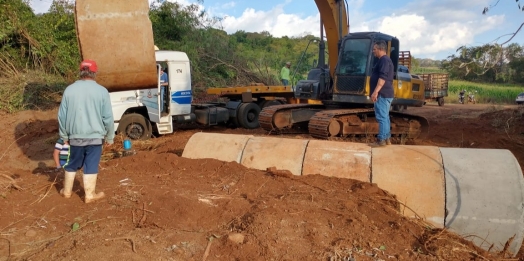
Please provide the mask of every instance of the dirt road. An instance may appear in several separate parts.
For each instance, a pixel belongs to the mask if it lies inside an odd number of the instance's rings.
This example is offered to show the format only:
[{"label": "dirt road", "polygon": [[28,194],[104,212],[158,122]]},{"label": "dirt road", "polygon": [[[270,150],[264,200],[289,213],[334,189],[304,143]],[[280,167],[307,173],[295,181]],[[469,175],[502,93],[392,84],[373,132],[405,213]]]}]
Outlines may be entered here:
[{"label": "dirt road", "polygon": [[[476,248],[463,239],[446,231],[430,228],[421,220],[408,219],[398,214],[398,205],[393,196],[372,184],[317,175],[298,177],[287,177],[269,172],[248,169],[236,163],[226,163],[213,160],[191,160],[180,157],[189,136],[198,131],[262,135],[268,135],[262,130],[227,129],[222,127],[199,129],[180,129],[174,134],[134,144],[137,155],[114,159],[115,152],[122,148],[119,143],[105,150],[104,161],[101,165],[98,189],[106,193],[107,199],[88,205],[82,202],[83,193],[80,173],[74,186],[74,196],[69,200],[59,196],[63,176],[53,171],[52,152],[57,136],[56,111],[28,111],[11,115],[1,115],[4,127],[0,132],[0,240],[0,260],[289,260],[348,260],[349,256],[361,260],[479,260],[500,258],[504,255],[494,256]],[[421,108],[410,108],[407,112],[428,117],[431,127],[428,139],[414,144],[448,147],[501,148],[511,150],[524,167],[524,109],[513,106],[467,105],[446,105],[442,108],[431,104]]]}]

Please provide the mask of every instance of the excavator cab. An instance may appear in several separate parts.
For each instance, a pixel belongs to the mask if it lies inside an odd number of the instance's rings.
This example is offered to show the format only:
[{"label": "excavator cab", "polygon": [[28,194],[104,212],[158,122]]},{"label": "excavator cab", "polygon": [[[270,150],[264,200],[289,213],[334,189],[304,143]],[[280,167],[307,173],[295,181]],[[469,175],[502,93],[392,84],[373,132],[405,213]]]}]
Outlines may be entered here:
[{"label": "excavator cab", "polygon": [[374,55],[372,51],[374,43],[381,40],[386,42],[388,46],[387,54],[392,59],[395,73],[398,68],[398,59],[399,39],[386,34],[375,32],[359,32],[357,33],[351,33],[344,37],[341,42],[339,54],[339,58],[335,72],[333,82],[333,90],[332,101],[339,102],[357,104],[374,104],[369,98],[370,94],[370,89],[369,82],[372,71],[378,60]]},{"label": "excavator cab", "polygon": [[338,59],[333,78],[330,77],[328,68],[321,64],[309,72],[307,80],[303,80],[298,82],[295,88],[295,97],[301,99],[333,100],[333,101],[357,103],[362,104],[373,104],[367,97],[369,94],[369,80],[372,70],[378,59],[373,56],[372,49],[373,45],[376,41],[383,40],[388,43],[388,55],[397,59],[392,59],[395,66],[395,72],[398,68],[398,50],[399,42],[397,38],[385,34],[373,32],[365,32],[363,33],[351,33],[344,37],[341,42]]},{"label": "excavator cab", "polygon": [[321,100],[324,104],[336,103],[344,107],[369,107],[374,104],[369,97],[371,95],[370,90],[369,81],[374,67],[378,61],[372,52],[373,46],[377,41],[385,41],[387,44],[387,54],[393,62],[395,75],[393,84],[395,93],[394,106],[422,106],[424,102],[421,86],[423,85],[422,81],[413,78],[410,74],[403,71],[399,64],[399,40],[395,37],[379,32],[358,32],[356,33],[351,33],[342,38],[335,70],[332,76],[329,75],[329,69],[321,64],[316,68],[312,69],[309,74],[307,80],[299,81],[295,87],[295,97],[300,99]]}]

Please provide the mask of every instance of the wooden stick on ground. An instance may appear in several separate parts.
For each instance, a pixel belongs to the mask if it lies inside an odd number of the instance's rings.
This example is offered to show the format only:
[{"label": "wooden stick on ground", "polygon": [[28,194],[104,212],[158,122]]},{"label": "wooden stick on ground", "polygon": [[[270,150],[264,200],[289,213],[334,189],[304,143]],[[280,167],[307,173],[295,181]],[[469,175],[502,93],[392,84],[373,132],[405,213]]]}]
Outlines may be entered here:
[{"label": "wooden stick on ground", "polygon": [[10,181],[9,183],[10,185],[11,186],[18,190],[24,190],[19,186],[17,185],[15,180],[9,176],[5,174],[0,174],[0,176],[4,177]]},{"label": "wooden stick on ground", "polygon": [[107,241],[124,240],[130,241],[132,246],[132,251],[135,253],[137,253],[134,240],[132,238],[128,237],[118,237],[120,238],[116,238],[104,239]]},{"label": "wooden stick on ground", "polygon": [[212,237],[209,237],[209,240],[204,253],[202,261],[206,261],[206,260],[209,255],[212,242],[214,238],[214,236],[210,236]]},{"label": "wooden stick on ground", "polygon": [[56,175],[55,178],[51,184],[50,183],[45,194],[39,199],[30,204],[31,205],[35,203],[40,203],[49,193],[54,185],[57,184],[56,182],[58,175]]}]

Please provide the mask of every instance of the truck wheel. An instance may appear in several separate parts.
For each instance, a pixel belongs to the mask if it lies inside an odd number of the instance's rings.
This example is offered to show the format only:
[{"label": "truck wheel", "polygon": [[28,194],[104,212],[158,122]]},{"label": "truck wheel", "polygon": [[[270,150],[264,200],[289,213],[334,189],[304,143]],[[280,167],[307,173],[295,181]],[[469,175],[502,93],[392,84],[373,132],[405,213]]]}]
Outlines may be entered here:
[{"label": "truck wheel", "polygon": [[443,106],[444,104],[444,98],[443,97],[439,97],[438,99],[437,97],[437,101],[439,106]]},{"label": "truck wheel", "polygon": [[259,127],[259,114],[261,110],[259,106],[257,104],[253,103],[242,103],[239,107],[237,114],[237,119],[241,127],[248,129],[254,129]]},{"label": "truck wheel", "polygon": [[151,124],[148,119],[147,119],[142,115],[135,113],[130,113],[132,114],[127,114],[122,117],[119,124],[117,131],[118,134],[122,134],[131,139],[136,140],[140,139],[145,140],[150,138],[152,134],[152,128]]}]

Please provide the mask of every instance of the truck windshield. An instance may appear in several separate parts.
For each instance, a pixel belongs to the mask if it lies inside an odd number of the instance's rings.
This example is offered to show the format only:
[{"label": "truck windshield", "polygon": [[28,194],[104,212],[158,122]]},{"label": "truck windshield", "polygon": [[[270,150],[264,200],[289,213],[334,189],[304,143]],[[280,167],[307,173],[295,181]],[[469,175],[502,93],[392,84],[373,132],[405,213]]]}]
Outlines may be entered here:
[{"label": "truck windshield", "polygon": [[368,64],[368,56],[370,52],[371,43],[371,39],[349,39],[344,41],[340,55],[336,73],[338,74],[359,76],[366,75],[367,68]]}]

